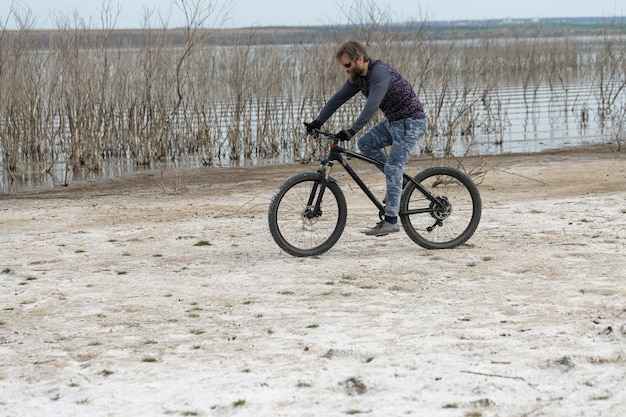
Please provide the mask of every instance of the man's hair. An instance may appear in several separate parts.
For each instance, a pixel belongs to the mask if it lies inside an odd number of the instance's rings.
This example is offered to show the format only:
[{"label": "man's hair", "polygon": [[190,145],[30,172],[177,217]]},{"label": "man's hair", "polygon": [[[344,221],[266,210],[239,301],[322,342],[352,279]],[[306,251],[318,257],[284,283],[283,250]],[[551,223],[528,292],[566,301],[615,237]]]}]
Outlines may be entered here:
[{"label": "man's hair", "polygon": [[365,47],[361,42],[350,40],[343,43],[339,49],[336,54],[336,59],[339,60],[344,54],[349,56],[352,61],[362,56],[365,62],[371,60]]}]

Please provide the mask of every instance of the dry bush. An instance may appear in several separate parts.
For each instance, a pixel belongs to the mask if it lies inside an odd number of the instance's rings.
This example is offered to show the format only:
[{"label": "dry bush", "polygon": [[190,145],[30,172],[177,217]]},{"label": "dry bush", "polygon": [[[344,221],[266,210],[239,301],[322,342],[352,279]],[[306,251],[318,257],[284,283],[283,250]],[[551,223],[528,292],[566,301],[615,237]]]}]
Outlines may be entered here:
[{"label": "dry bush", "polygon": [[[583,129],[592,112],[599,117],[620,144],[623,128],[626,60],[623,40],[608,36],[593,38],[545,38],[540,32],[535,38],[482,38],[444,42],[428,38],[428,23],[399,28],[375,3],[357,4],[347,11],[350,27],[333,29],[334,43],[313,34],[309,43],[257,45],[257,31],[251,28],[235,45],[218,46],[211,40],[224,16],[228,10],[200,0],[190,3],[180,2],[187,20],[184,29],[170,30],[152,25],[153,17],[147,14],[141,34],[142,44],[120,42],[115,33],[116,10],[105,8],[99,28],[75,18],[58,16],[53,44],[42,50],[35,41],[32,18],[28,12],[11,11],[21,23],[19,30],[0,32],[0,140],[2,164],[6,172],[19,172],[28,163],[37,163],[40,170],[50,170],[57,165],[65,167],[62,183],[67,183],[76,169],[100,170],[104,161],[119,158],[131,159],[136,165],[152,165],[157,161],[195,155],[206,165],[272,159],[284,161],[316,159],[322,151],[318,143],[303,135],[302,122],[311,120],[346,78],[334,59],[336,47],[347,38],[364,39],[373,56],[390,61],[415,87],[429,115],[429,130],[421,152],[453,156],[454,145],[461,140],[467,152],[473,152],[473,142],[478,135],[491,137],[494,144],[501,144],[509,123],[508,108],[521,105],[531,117],[543,93],[554,103],[555,118],[575,116]],[[365,99],[359,96],[340,109],[324,127],[335,131],[351,125],[361,109]],[[569,92],[567,86],[574,80],[589,83],[593,96]],[[511,85],[522,85],[523,99],[515,104],[508,91]],[[383,116],[378,113],[373,124]]]}]

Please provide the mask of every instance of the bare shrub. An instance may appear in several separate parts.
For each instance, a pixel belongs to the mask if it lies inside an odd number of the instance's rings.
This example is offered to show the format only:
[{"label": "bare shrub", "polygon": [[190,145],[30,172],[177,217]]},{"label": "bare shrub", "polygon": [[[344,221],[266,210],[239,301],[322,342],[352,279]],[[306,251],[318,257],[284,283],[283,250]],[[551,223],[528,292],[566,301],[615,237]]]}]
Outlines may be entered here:
[{"label": "bare shrub", "polygon": [[[309,43],[286,42],[278,34],[274,44],[262,44],[260,29],[244,30],[233,44],[219,46],[214,39],[231,5],[197,0],[177,3],[185,18],[182,29],[167,29],[167,23],[147,11],[142,29],[126,34],[115,31],[118,10],[105,4],[98,27],[75,16],[56,16],[57,29],[48,33],[50,39],[44,44],[28,9],[11,9],[10,16],[20,23],[16,31],[0,31],[0,157],[5,172],[12,176],[34,162],[39,171],[55,172],[59,184],[68,184],[76,170],[100,171],[105,161],[117,158],[130,159],[139,166],[195,155],[203,165],[239,163],[269,158],[285,161],[313,161],[323,153],[322,145],[303,134],[302,122],[311,120],[346,77],[333,58],[338,45],[349,37],[365,41],[373,57],[387,60],[412,82],[428,113],[429,131],[420,151],[445,157],[458,156],[458,148],[467,153],[481,152],[474,146],[477,135],[490,137],[495,147],[503,144],[511,106],[520,106],[534,118],[537,102],[548,94],[553,119],[575,117],[582,131],[595,114],[606,126],[607,134],[620,146],[624,129],[626,51],[622,38],[616,38],[611,30],[596,38],[546,38],[540,31],[533,37],[496,38],[492,36],[444,41],[431,38],[428,23],[396,25],[392,16],[372,2],[355,3],[346,10],[346,27],[334,27],[331,35],[312,32]],[[336,131],[353,123],[365,101],[359,95],[342,107],[324,127]],[[573,79],[590,84],[593,94],[584,94],[567,89]],[[510,85],[522,85],[521,105],[510,94]],[[382,116],[379,112],[371,123],[377,123]]]}]

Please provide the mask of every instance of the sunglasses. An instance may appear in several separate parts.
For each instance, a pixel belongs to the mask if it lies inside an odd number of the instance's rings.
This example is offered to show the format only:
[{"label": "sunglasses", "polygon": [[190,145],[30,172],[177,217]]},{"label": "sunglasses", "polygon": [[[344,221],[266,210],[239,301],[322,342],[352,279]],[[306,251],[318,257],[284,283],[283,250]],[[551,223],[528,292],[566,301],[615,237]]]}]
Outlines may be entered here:
[{"label": "sunglasses", "polygon": [[358,56],[357,58],[355,58],[344,64],[340,64],[345,68],[350,68],[352,64],[353,63],[358,60]]}]

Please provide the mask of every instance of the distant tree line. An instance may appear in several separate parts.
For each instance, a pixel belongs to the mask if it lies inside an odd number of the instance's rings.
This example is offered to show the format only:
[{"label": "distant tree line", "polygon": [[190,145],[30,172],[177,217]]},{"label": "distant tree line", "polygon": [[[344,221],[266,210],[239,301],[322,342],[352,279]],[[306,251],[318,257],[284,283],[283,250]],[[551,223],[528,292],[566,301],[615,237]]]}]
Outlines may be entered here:
[{"label": "distant tree line", "polygon": [[[626,35],[626,17],[615,17],[611,18],[569,18],[474,20],[390,23],[379,29],[386,31],[400,41],[415,39],[416,30],[420,30],[424,39],[452,40],[486,38],[560,37],[567,36],[605,36],[607,32],[616,35]],[[357,23],[347,25],[250,27],[234,29],[201,29],[204,43],[224,46],[245,44],[267,45],[330,42],[336,42],[338,32],[345,36],[358,36],[361,28]],[[143,46],[155,36],[144,29],[118,29],[111,31],[107,29],[100,32],[107,35],[110,47],[136,47]],[[52,48],[65,34],[57,30],[32,30],[31,38],[34,46],[45,49]],[[162,30],[164,39],[169,45],[184,45],[187,40],[187,28]],[[79,46],[91,44],[93,37],[98,35],[99,29],[76,30],[75,39]],[[6,31],[5,37],[17,36],[17,31]]]}]

